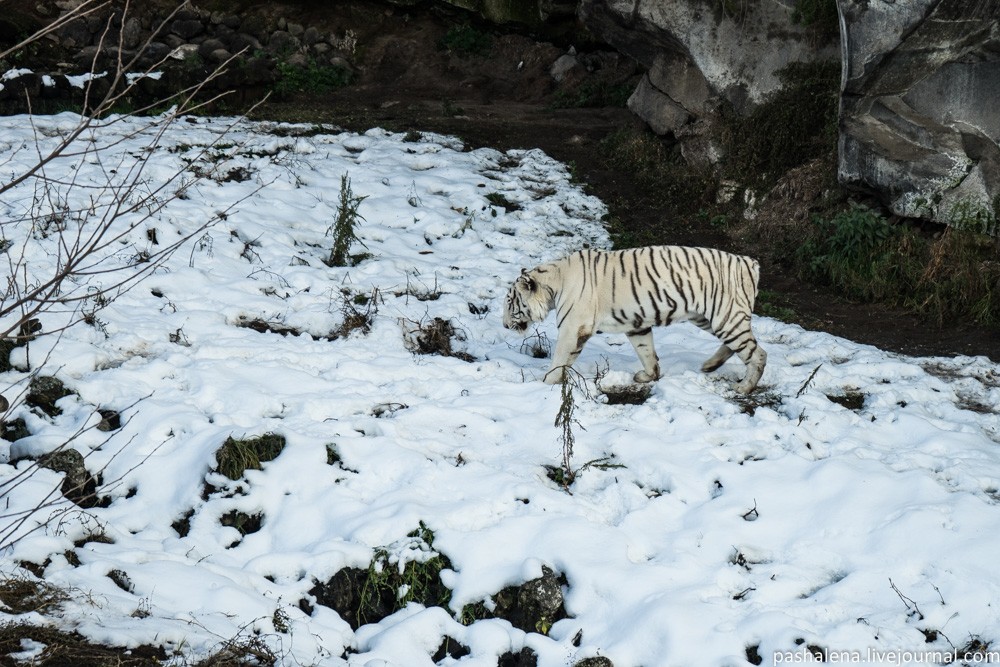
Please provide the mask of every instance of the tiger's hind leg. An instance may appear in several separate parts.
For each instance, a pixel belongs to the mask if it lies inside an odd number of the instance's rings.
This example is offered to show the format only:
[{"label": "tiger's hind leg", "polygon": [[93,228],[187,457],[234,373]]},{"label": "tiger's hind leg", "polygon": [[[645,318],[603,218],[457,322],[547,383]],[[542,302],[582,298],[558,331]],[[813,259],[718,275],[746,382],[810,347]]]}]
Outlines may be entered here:
[{"label": "tiger's hind leg", "polygon": [[[721,326],[714,330],[715,335],[723,342],[723,347],[730,350],[730,355],[734,353],[743,361],[747,368],[744,378],[737,384],[736,389],[739,393],[749,394],[756,388],[763,374],[767,358],[766,352],[759,346],[750,326],[750,315],[748,313],[732,317]],[[706,364],[718,358],[723,351],[721,347]]]},{"label": "tiger's hind leg", "polygon": [[767,358],[767,354],[754,340],[751,352],[749,347],[737,352],[747,366],[746,374],[742,381],[736,386],[736,390],[740,393],[745,394],[751,393],[757,386],[764,371]]},{"label": "tiger's hind leg", "polygon": [[634,381],[640,383],[652,382],[660,378],[660,370],[657,356],[654,345],[652,332],[649,327],[638,331],[629,332],[627,336],[644,368],[633,376]]},{"label": "tiger's hind leg", "polygon": [[716,370],[724,364],[735,352],[723,343],[718,349],[709,359],[705,361],[701,367],[702,372],[708,373]]},{"label": "tiger's hind leg", "polygon": [[[734,350],[724,343],[723,343],[711,357],[702,364],[701,371],[706,373],[714,371],[720,367],[734,354]],[[691,322],[700,328],[720,338],[722,338],[713,328],[707,318],[703,316],[692,317]]]}]

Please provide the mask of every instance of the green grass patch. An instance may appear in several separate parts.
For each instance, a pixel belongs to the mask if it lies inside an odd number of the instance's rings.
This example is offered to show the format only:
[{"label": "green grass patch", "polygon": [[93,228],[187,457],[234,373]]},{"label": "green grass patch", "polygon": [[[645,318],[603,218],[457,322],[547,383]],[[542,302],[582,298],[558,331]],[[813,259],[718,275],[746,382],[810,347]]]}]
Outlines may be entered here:
[{"label": "green grass patch", "polygon": [[440,49],[461,55],[485,57],[492,51],[492,36],[487,32],[482,31],[468,24],[452,26],[437,44]]},{"label": "green grass patch", "polygon": [[217,465],[217,471],[233,480],[241,479],[247,469],[262,470],[262,463],[272,460],[278,456],[283,449],[286,443],[284,436],[273,433],[267,433],[258,437],[237,439],[231,436],[227,439],[216,453]]},{"label": "green grass patch", "polygon": [[347,67],[320,65],[313,60],[304,66],[298,66],[285,62],[277,63],[278,79],[274,86],[274,92],[281,97],[287,97],[296,93],[313,94],[322,94],[349,85],[353,80],[353,74]]},{"label": "green grass patch", "polygon": [[790,306],[776,293],[769,290],[760,290],[755,305],[755,312],[760,315],[777,319],[787,322],[798,323],[801,319],[798,313]]},{"label": "green grass patch", "polygon": [[597,80],[585,82],[571,90],[562,90],[558,91],[552,104],[552,108],[579,108],[612,107],[624,108],[635,87],[634,83],[629,81],[615,83],[608,81]]},{"label": "green grass patch", "polygon": [[401,563],[385,548],[377,548],[367,571],[367,577],[361,592],[361,604],[358,612],[360,621],[373,609],[390,599],[393,612],[401,609],[411,602],[417,602],[427,606],[439,606],[447,609],[452,592],[443,585],[440,576],[442,570],[452,568],[447,557],[433,550],[433,532],[421,522],[417,529],[407,534],[416,550],[422,553],[421,558]]},{"label": "green grass patch", "polygon": [[851,297],[863,300],[892,303],[929,316],[941,323],[949,319],[969,320],[985,326],[1000,327],[1000,239],[978,232],[948,227],[940,235],[932,236],[905,224],[892,224],[876,211],[860,206],[853,206],[829,218],[815,218],[805,232],[805,239],[793,255],[794,266],[804,278],[834,287]]}]

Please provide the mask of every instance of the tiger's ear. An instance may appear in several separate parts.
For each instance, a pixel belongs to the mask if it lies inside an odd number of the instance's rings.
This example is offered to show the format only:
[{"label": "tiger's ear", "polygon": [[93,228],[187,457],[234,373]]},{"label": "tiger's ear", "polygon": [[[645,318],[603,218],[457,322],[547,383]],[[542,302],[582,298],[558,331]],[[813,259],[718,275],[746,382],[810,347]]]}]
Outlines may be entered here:
[{"label": "tiger's ear", "polygon": [[530,292],[535,292],[537,289],[537,282],[532,278],[530,276],[527,269],[522,269],[522,273],[517,280],[517,283],[521,285]]}]

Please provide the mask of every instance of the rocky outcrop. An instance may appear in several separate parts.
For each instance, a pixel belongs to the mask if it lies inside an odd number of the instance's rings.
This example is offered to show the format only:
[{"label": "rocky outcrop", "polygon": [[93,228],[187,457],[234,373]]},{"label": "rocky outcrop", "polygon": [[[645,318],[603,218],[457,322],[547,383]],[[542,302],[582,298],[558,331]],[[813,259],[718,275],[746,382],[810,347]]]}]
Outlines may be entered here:
[{"label": "rocky outcrop", "polygon": [[[1000,203],[1000,114],[995,107],[1000,95],[1000,3],[981,0],[838,0],[843,77],[840,113],[839,176],[842,184],[872,194],[897,215],[996,232]],[[803,24],[796,13],[802,2],[707,2],[703,0],[580,0],[580,16],[592,32],[645,66],[648,71],[629,101],[629,107],[657,133],[676,136],[689,163],[706,165],[718,162],[724,155],[717,142],[717,111],[722,104],[744,116],[783,86],[779,73],[790,64],[835,59],[835,42]]]},{"label": "rocky outcrop", "polygon": [[1000,3],[977,0],[914,0],[904,3],[881,0],[841,0],[844,77],[841,106],[839,176],[842,183],[876,193],[896,214],[995,232],[1000,205],[1000,63]]},{"label": "rocky outcrop", "polygon": [[796,21],[793,3],[750,1],[740,2],[707,2],[703,0],[680,0],[669,2],[650,0],[581,0],[579,12],[583,21],[592,32],[645,66],[648,72],[628,103],[630,108],[660,134],[675,132],[697,118],[704,116],[719,98],[743,113],[781,87],[779,72],[791,63],[836,59],[836,43],[817,41],[816,31]]}]

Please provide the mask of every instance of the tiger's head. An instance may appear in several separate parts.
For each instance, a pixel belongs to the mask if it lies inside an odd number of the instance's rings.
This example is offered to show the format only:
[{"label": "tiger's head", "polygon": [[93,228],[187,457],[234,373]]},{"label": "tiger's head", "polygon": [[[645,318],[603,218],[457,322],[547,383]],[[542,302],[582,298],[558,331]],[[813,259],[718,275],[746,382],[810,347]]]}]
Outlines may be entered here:
[{"label": "tiger's head", "polygon": [[514,281],[505,298],[503,324],[505,328],[521,332],[525,331],[530,323],[543,321],[552,307],[552,291],[538,282],[527,269],[522,269],[522,274]]}]

